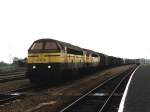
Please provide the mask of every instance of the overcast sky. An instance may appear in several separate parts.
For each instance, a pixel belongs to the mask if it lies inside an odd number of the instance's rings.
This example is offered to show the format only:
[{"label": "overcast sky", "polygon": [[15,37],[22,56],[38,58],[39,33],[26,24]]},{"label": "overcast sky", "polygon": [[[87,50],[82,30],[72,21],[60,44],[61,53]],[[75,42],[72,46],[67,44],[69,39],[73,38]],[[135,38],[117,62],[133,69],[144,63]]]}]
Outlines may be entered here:
[{"label": "overcast sky", "polygon": [[93,50],[107,54],[119,57],[128,58],[150,58],[150,0],[0,0],[0,61],[2,60],[8,62],[14,57],[23,58],[27,56],[27,50],[34,40],[41,38],[51,38],[59,40],[73,44],[81,47]]}]

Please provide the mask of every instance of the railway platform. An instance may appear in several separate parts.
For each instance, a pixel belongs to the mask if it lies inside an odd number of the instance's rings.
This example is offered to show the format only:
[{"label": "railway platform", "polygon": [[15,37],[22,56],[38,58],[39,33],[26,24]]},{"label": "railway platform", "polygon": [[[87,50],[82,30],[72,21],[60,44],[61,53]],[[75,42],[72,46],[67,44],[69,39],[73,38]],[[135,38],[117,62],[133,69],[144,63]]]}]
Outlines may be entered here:
[{"label": "railway platform", "polygon": [[150,65],[142,65],[138,67],[135,71],[130,78],[130,79],[125,90],[123,97],[120,104],[118,112],[150,112]]}]

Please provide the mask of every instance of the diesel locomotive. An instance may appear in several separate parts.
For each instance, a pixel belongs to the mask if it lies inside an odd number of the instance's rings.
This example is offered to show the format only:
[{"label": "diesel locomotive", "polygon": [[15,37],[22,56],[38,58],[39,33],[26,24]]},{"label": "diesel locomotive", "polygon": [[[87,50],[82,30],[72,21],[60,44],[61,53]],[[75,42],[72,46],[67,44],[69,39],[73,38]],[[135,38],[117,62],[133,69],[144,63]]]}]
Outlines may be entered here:
[{"label": "diesel locomotive", "polygon": [[52,39],[41,39],[34,41],[28,51],[27,68],[26,76],[30,79],[31,82],[35,83],[49,80],[49,81],[65,77],[65,71],[73,72],[78,71],[82,71],[100,69],[106,67],[115,66],[120,65],[127,64],[124,59],[110,56],[100,53],[90,50],[81,48],[77,46],[71,45],[71,44],[56,40]]}]

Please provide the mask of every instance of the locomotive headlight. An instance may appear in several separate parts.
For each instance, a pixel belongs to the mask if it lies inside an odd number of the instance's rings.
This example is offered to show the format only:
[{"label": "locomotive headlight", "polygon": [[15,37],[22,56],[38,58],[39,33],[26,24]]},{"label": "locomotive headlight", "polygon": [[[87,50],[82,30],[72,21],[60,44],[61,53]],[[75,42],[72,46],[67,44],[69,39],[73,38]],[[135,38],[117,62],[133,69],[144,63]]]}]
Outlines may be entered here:
[{"label": "locomotive headlight", "polygon": [[36,66],[32,66],[33,69],[36,69]]},{"label": "locomotive headlight", "polygon": [[49,69],[52,67],[49,65],[48,68]]}]

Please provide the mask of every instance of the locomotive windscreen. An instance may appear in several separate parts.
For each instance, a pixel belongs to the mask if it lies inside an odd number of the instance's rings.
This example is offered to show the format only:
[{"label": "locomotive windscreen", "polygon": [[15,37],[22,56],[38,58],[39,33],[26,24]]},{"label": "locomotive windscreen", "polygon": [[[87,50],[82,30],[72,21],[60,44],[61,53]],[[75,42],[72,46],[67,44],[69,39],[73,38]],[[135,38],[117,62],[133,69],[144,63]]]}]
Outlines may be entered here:
[{"label": "locomotive windscreen", "polygon": [[38,50],[43,49],[43,43],[41,42],[36,42],[38,43],[34,43],[31,48],[31,50]]},{"label": "locomotive windscreen", "polygon": [[45,44],[45,48],[43,49],[50,50],[54,50],[58,49],[57,44],[54,42],[46,42]]},{"label": "locomotive windscreen", "polygon": [[51,50],[49,51],[54,51],[58,50],[56,51],[60,50],[60,49],[57,44],[56,42],[52,41],[42,41],[38,42],[34,42],[32,46],[30,47],[30,51],[40,51],[38,50],[42,51],[40,50],[44,51]]}]

